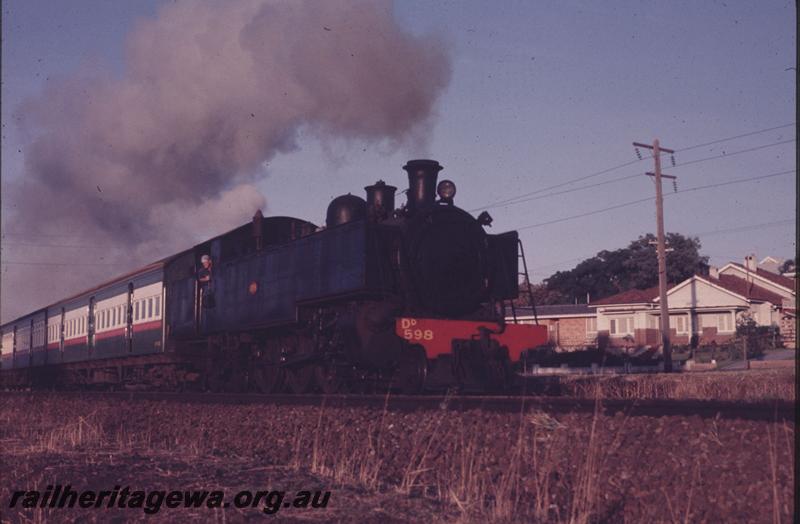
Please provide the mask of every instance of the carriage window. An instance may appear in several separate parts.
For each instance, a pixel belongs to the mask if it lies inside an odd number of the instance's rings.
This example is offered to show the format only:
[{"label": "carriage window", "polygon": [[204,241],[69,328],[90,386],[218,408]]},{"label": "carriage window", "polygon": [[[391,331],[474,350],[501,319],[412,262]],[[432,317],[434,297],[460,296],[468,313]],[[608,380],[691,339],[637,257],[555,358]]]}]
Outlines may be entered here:
[{"label": "carriage window", "polygon": [[160,297],[156,297],[155,300],[155,315],[157,318],[160,314]]},{"label": "carriage window", "polygon": [[148,300],[148,318],[152,318],[153,314],[153,300],[154,299],[150,298]]},{"label": "carriage window", "polygon": [[134,320],[139,320],[139,303],[137,300],[134,304]]},{"label": "carriage window", "polygon": [[115,326],[117,325],[118,321],[118,313],[117,308],[114,308],[113,311],[113,316],[112,325]]}]

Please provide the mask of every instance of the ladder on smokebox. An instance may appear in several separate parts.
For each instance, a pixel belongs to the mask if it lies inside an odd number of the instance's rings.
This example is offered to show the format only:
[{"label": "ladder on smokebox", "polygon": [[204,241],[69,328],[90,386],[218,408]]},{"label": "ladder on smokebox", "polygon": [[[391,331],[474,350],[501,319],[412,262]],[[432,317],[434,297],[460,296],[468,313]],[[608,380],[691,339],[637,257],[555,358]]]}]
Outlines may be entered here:
[{"label": "ladder on smokebox", "polygon": [[[521,239],[518,239],[518,258],[521,262],[522,267],[522,271],[518,272],[518,277],[524,277],[525,291],[527,293],[528,301],[532,310],[534,319],[534,323],[538,325],[538,318],[536,310],[535,302],[530,281],[523,245]],[[517,309],[513,299],[510,302],[513,320],[515,324],[518,323]]]}]

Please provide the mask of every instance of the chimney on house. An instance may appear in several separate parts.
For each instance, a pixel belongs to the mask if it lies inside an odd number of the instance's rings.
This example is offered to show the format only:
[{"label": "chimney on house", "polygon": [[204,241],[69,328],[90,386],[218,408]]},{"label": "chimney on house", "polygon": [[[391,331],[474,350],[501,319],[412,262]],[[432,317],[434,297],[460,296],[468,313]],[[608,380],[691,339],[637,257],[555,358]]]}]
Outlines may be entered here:
[{"label": "chimney on house", "polygon": [[757,263],[756,258],[754,254],[749,255],[745,256],[744,264],[746,271],[747,293],[748,298],[751,295],[753,283],[753,273],[757,273]]},{"label": "chimney on house", "polygon": [[719,279],[719,268],[716,266],[709,266],[709,276],[715,279]]}]

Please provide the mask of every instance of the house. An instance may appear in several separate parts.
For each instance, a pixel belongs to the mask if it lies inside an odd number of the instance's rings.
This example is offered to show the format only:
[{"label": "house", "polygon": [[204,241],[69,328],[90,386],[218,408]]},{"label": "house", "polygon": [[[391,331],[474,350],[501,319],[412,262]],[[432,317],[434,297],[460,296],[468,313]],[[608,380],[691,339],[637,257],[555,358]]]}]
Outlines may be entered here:
[{"label": "house", "polygon": [[[747,256],[744,264],[730,263],[719,269],[711,268],[708,275],[696,275],[668,288],[667,295],[670,314],[670,337],[673,344],[724,342],[734,337],[737,321],[744,315],[748,315],[761,325],[783,326],[782,335],[786,347],[795,347],[794,324],[796,317],[794,306],[796,298],[796,280],[759,268],[754,256]],[[658,286],[645,290],[629,290],[588,304],[596,310],[596,323],[599,340],[618,347],[660,346],[660,311]]]},{"label": "house", "polygon": [[765,271],[780,275],[780,268],[786,260],[777,258],[771,256],[767,256],[759,262],[758,261],[757,267]]},{"label": "house", "polygon": [[[536,306],[536,317],[540,325],[548,326],[549,342],[560,350],[570,351],[585,348],[596,343],[597,334],[596,313],[586,304],[560,304],[556,305],[544,305]],[[517,311],[517,321],[521,323],[534,323],[535,321],[532,309],[528,307],[519,307]],[[512,318],[508,316],[507,321],[511,322]]]}]

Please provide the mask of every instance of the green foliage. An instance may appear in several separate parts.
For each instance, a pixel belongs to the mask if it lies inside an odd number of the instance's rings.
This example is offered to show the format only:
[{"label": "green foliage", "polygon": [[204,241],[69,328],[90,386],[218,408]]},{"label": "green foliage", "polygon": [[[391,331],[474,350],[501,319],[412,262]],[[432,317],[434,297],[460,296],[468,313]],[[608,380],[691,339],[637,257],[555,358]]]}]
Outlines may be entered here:
[{"label": "green foliage", "polygon": [[[531,291],[536,305],[542,305],[563,304],[570,299],[557,290],[549,290],[545,284],[531,284]],[[519,296],[515,303],[519,306],[529,306],[530,302],[526,283],[520,283]]]},{"label": "green foliage", "polygon": [[796,261],[793,257],[789,259],[785,260],[778,270],[782,273],[792,272],[796,270]]},{"label": "green foliage", "polygon": [[741,356],[742,347],[747,346],[747,358],[755,358],[764,354],[764,350],[773,348],[780,344],[781,340],[777,326],[766,326],[758,325],[754,319],[748,316],[743,316],[737,322],[735,342],[737,347],[739,356]]},{"label": "green foliage", "polygon": [[[658,266],[655,242],[657,238],[652,234],[646,234],[631,242],[628,247],[612,251],[602,250],[597,255],[579,263],[574,269],[567,271],[559,271],[545,280],[546,290],[553,292],[557,292],[569,301],[585,302],[588,293],[591,301],[631,289],[646,289],[658,285]],[[708,273],[708,258],[699,254],[701,243],[697,237],[685,237],[677,233],[667,233],[667,245],[673,250],[667,253],[667,275],[669,283],[677,283],[697,273]]]}]

